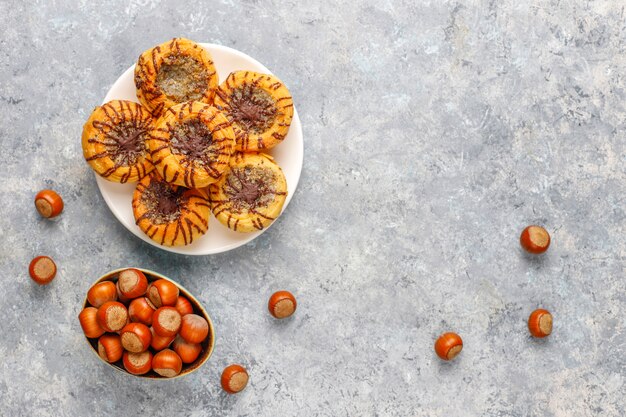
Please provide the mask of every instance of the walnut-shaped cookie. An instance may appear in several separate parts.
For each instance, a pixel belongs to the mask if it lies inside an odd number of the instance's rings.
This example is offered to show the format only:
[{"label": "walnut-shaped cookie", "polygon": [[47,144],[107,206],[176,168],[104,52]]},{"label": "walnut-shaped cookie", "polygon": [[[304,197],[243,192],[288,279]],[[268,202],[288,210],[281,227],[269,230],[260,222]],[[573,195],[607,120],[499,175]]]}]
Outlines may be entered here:
[{"label": "walnut-shaped cookie", "polygon": [[132,206],[136,223],[144,233],[159,244],[169,246],[178,246],[191,244],[195,240],[207,232],[210,207],[207,194],[204,190],[189,189],[166,183],[155,171],[139,182],[133,195]]},{"label": "walnut-shaped cookie", "polygon": [[137,181],[153,170],[153,166],[150,160],[146,140],[154,127],[154,123],[150,113],[138,103],[121,100],[113,100],[101,106],[96,107],[83,127],[82,140],[83,153],[86,160],[94,171],[107,180],[122,183]]},{"label": "walnut-shaped cookie", "polygon": [[227,119],[216,108],[200,102],[189,102],[170,107],[159,120],[153,133],[147,141],[152,161],[162,178],[167,182],[191,188],[201,188],[217,181],[228,168],[228,162],[234,148],[234,133]]},{"label": "walnut-shaped cookie", "polygon": [[175,38],[170,41],[161,44],[142,53],[138,60],[134,74],[137,96],[142,104],[148,108],[156,118],[170,107],[176,104],[189,101],[199,101],[207,103],[212,103],[218,83],[218,78],[211,55],[200,45],[190,40],[182,38]]},{"label": "walnut-shaped cookie", "polygon": [[214,105],[223,112],[232,124],[236,137],[236,151],[260,151],[272,148],[283,141],[288,132],[293,116],[293,101],[290,93],[284,84],[275,76],[248,71],[237,71],[230,74],[217,90]]},{"label": "walnut-shaped cookie", "polygon": [[218,221],[233,230],[240,232],[250,232],[264,229],[274,221],[280,214],[287,195],[287,185],[285,177],[281,169],[268,154],[260,153],[237,153],[231,158],[230,169],[217,183],[209,185],[209,192],[212,211]]}]

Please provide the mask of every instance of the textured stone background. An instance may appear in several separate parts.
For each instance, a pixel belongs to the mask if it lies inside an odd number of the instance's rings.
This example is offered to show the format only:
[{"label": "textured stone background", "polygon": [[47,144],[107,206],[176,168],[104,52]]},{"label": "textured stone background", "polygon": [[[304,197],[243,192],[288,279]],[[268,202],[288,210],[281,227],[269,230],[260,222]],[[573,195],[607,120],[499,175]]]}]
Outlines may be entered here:
[{"label": "textured stone background", "polygon": [[[0,414],[4,416],[153,415],[232,416],[623,416],[626,412],[625,239],[626,151],[626,17],[620,1],[553,0],[449,1],[286,2],[228,1],[203,3],[174,1],[91,2],[0,1],[0,126],[2,173],[0,369]],[[139,241],[114,219],[98,192],[93,174],[83,160],[79,141],[83,122],[117,77],[144,50],[177,35],[241,49],[270,67],[291,89],[305,129],[305,159],[301,183],[287,212],[267,234],[238,250],[210,258],[172,255]],[[110,269],[131,265],[154,269],[180,281],[203,301],[215,321],[218,337],[215,354],[201,371],[180,380],[158,383],[142,381],[112,371],[97,360],[84,343],[76,315],[91,281]],[[517,238],[525,224],[541,222],[552,232],[553,244],[546,256],[532,259],[521,252]],[[266,314],[267,296],[281,287],[294,291],[300,304],[295,318],[277,323]],[[56,188],[65,198],[66,210],[56,222],[38,218],[31,199],[42,187]],[[228,396],[219,389],[219,372],[230,362],[245,363],[251,374],[250,386],[240,395]],[[61,270],[53,284],[40,289],[27,278],[28,261],[39,253],[54,256]],[[462,355],[452,363],[439,362],[431,348],[437,335],[446,330],[458,331],[466,341]],[[524,323],[531,310],[541,306],[555,313],[555,332],[548,340],[531,340]]]}]

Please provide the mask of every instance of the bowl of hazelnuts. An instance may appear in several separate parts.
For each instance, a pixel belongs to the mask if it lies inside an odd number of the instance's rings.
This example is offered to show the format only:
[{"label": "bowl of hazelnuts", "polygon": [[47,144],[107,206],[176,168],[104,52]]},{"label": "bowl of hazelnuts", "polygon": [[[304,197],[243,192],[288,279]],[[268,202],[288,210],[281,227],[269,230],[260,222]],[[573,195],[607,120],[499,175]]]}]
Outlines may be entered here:
[{"label": "bowl of hazelnuts", "polygon": [[170,279],[155,272],[139,268],[124,268],[108,272],[96,281],[89,290],[79,315],[79,320],[89,346],[101,360],[119,371],[138,377],[158,379],[170,379],[190,374],[202,366],[213,353],[215,337],[212,321],[204,308],[186,289]]}]

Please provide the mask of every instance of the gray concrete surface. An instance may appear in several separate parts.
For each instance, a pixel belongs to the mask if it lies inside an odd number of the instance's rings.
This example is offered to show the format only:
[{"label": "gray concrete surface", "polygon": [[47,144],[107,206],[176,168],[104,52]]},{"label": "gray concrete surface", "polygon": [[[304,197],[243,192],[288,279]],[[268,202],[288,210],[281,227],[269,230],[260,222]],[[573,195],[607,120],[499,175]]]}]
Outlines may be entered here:
[{"label": "gray concrete surface", "polygon": [[[619,1],[427,1],[305,2],[53,1],[0,1],[0,131],[2,162],[0,373],[0,416],[170,415],[211,416],[619,416],[625,415],[626,341],[625,318],[626,15]],[[304,126],[305,160],[301,183],[287,212],[267,234],[238,250],[212,257],[185,257],[167,253],[140,241],[116,221],[100,197],[91,171],[81,158],[81,126],[116,78],[144,50],[177,35],[241,49],[270,67],[291,89]],[[152,383],[121,375],[100,364],[84,343],[77,319],[80,303],[92,281],[106,271],[129,264],[154,269],[178,280],[197,295],[212,315],[219,335],[214,356],[200,372],[176,381]],[[518,246],[519,231],[528,223],[543,223],[552,234],[553,244],[546,256],[530,258]],[[35,192],[50,186],[65,196],[66,210],[57,221],[40,220],[31,203]],[[300,304],[296,316],[281,323],[266,314],[267,296],[282,287],[295,292]],[[61,270],[53,284],[43,289],[32,284],[26,272],[30,259],[40,253],[54,256]],[[250,370],[251,382],[243,393],[230,397],[219,389],[219,372],[230,362],[242,362]],[[431,347],[438,333],[456,330],[466,342],[461,356],[451,364],[438,361]],[[554,334],[546,340],[531,340],[524,321],[536,307],[547,307],[555,316]]]}]

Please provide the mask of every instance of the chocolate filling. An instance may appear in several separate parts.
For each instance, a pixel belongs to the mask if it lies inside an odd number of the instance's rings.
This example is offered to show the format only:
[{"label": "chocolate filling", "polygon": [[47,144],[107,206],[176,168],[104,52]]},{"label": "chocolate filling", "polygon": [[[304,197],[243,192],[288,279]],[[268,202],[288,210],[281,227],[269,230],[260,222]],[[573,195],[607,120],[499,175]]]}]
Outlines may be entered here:
[{"label": "chocolate filling", "polygon": [[192,119],[177,125],[172,129],[170,137],[170,150],[175,154],[184,155],[189,162],[193,161],[203,165],[207,166],[214,162],[220,150],[219,144],[214,142],[212,133],[206,125],[201,121],[196,119]]},{"label": "chocolate filling", "polygon": [[248,210],[268,205],[273,201],[275,190],[273,185],[275,180],[273,171],[269,169],[251,166],[247,166],[243,168],[234,168],[229,173],[224,186],[224,192],[229,198],[233,210],[238,211]]},{"label": "chocolate filling", "polygon": [[229,104],[229,112],[234,122],[241,126],[245,130],[250,131],[257,134],[262,133],[269,129],[273,124],[276,116],[277,110],[275,102],[267,92],[258,87],[247,85],[236,89],[231,94]]},{"label": "chocolate filling", "polygon": [[131,123],[126,123],[118,125],[117,129],[112,129],[106,137],[113,140],[113,144],[106,146],[111,149],[112,158],[117,165],[134,165],[142,154],[146,151],[143,135],[146,133],[146,129],[138,128]]},{"label": "chocolate filling", "polygon": [[122,131],[126,134],[119,136],[117,144],[118,150],[117,152],[119,156],[125,157],[130,164],[134,164],[138,158],[146,149],[142,135],[146,133],[145,129],[139,129],[133,126],[128,126]]},{"label": "chocolate filling", "polygon": [[181,214],[181,206],[184,202],[183,194],[185,190],[183,187],[176,190],[166,183],[153,178],[150,183],[141,196],[141,202],[146,206],[148,210],[145,216],[150,219],[153,224],[160,224],[171,223],[179,218]]},{"label": "chocolate filling", "polygon": [[126,121],[113,126],[105,132],[102,128],[103,125],[94,123],[94,126],[103,133],[103,143],[106,150],[104,154],[99,154],[87,159],[88,160],[98,159],[103,156],[108,156],[114,163],[116,167],[123,166],[131,166],[137,163],[138,159],[147,151],[144,140],[144,136],[148,131],[147,126],[143,126],[143,123],[139,126],[131,121]]},{"label": "chocolate filling", "polygon": [[206,68],[199,61],[192,57],[184,55],[173,55],[165,56],[164,61],[158,70],[156,81],[157,88],[165,94],[169,99],[179,103],[189,101],[196,101],[202,99],[209,85],[209,78]]}]

